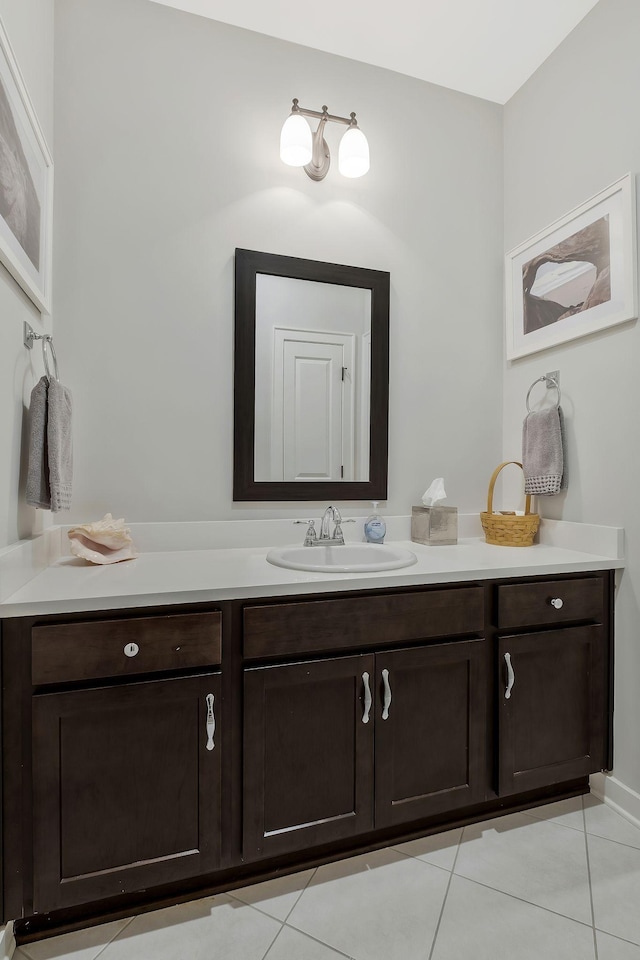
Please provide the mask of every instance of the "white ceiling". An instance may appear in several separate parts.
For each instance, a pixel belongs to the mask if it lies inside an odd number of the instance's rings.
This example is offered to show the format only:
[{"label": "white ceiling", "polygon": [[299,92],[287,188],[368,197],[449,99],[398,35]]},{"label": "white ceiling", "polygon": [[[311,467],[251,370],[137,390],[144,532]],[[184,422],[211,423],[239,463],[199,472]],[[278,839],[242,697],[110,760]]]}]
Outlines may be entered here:
[{"label": "white ceiling", "polygon": [[160,3],[268,35],[392,70],[500,103],[505,103],[594,6],[598,0],[391,0],[325,0],[316,6],[288,0],[153,0]]}]

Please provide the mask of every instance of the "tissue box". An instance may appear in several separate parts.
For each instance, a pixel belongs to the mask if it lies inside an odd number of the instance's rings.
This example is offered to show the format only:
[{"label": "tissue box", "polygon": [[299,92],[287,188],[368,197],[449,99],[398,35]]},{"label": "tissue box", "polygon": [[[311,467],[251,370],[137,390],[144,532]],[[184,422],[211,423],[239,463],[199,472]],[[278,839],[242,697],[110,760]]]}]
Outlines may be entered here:
[{"label": "tissue box", "polygon": [[436,505],[431,507],[419,506],[412,506],[411,529],[411,541],[429,545],[448,545],[457,543],[457,507]]}]

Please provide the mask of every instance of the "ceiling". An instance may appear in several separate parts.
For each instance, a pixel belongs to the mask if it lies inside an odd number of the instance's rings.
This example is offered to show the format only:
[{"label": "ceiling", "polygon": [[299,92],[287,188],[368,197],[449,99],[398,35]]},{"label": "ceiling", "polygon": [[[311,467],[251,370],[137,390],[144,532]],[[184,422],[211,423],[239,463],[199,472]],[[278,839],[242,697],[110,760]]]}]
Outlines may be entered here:
[{"label": "ceiling", "polygon": [[325,0],[317,7],[302,6],[289,0],[155,0],[153,1],[254,31],[395,71],[499,103],[505,103],[595,5],[598,0],[392,0]]}]

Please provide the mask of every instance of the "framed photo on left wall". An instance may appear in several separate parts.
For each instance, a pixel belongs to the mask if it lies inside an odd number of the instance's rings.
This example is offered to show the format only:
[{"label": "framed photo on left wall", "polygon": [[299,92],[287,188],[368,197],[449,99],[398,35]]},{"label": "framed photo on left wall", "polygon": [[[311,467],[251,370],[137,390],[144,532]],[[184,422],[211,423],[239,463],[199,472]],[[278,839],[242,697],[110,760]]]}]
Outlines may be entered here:
[{"label": "framed photo on left wall", "polygon": [[42,313],[51,313],[52,218],[53,212],[53,161],[37,118],[4,26],[0,19],[0,261]]}]

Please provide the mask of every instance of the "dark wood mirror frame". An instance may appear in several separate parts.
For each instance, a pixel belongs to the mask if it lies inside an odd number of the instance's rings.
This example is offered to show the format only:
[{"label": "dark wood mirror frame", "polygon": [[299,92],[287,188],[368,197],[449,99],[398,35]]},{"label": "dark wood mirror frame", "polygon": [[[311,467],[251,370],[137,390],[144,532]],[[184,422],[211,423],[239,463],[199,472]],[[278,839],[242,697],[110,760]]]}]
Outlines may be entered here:
[{"label": "dark wood mirror frame", "polygon": [[[233,501],[385,500],[387,496],[390,274],[386,272],[240,249],[235,250],[235,348],[234,371],[234,454]],[[256,278],[258,274],[300,279],[371,290],[371,358],[369,476],[368,481],[255,481],[255,392]]]}]

